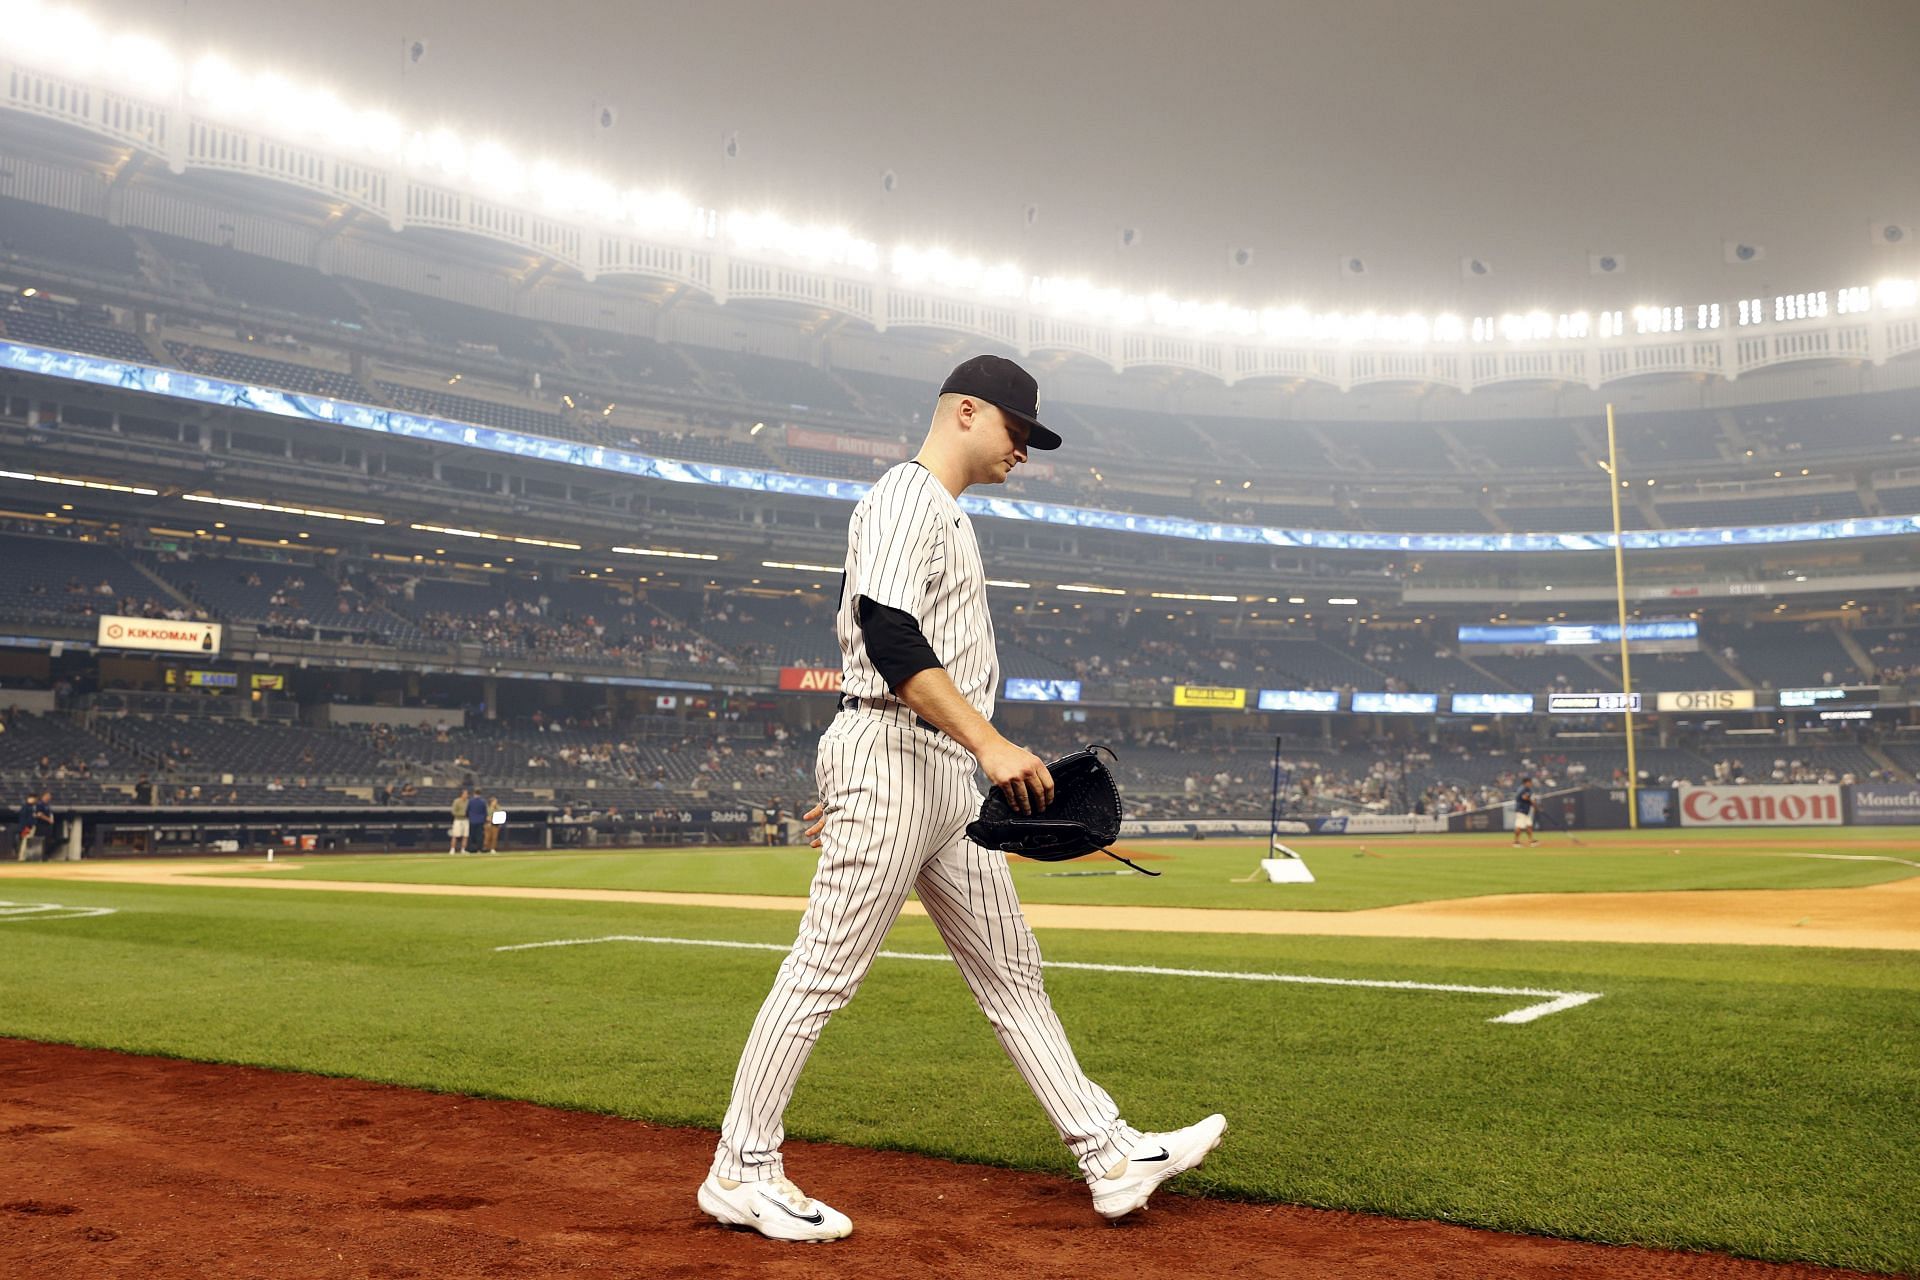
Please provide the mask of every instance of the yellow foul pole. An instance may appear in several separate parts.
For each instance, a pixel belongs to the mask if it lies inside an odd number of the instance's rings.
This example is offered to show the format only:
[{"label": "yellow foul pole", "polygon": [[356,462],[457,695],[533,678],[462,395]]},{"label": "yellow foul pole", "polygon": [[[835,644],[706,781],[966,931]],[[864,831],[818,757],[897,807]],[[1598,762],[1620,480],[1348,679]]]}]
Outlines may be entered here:
[{"label": "yellow foul pole", "polygon": [[1623,483],[1618,468],[1613,404],[1606,406],[1608,451],[1607,469],[1610,481],[1613,526],[1621,672],[1628,767],[1627,804],[1631,829],[1638,830],[1637,778],[1628,633],[1620,495]]}]

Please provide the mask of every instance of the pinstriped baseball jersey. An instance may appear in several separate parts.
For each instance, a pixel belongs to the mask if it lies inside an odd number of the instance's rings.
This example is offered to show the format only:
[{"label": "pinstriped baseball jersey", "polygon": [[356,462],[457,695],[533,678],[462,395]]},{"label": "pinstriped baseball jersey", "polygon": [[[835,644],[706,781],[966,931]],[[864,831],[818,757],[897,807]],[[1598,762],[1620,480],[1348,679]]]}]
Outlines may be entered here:
[{"label": "pinstriped baseball jersey", "polygon": [[958,691],[984,718],[993,716],[999,669],[982,559],[970,519],[950,493],[925,467],[911,461],[888,470],[856,506],[850,521],[843,593],[834,626],[843,661],[843,692],[866,699],[890,698],[893,693],[869,657],[856,612],[858,596],[912,615]]},{"label": "pinstriped baseball jersey", "polygon": [[946,488],[925,467],[906,463],[887,472],[857,506],[850,522],[845,582],[835,628],[843,656],[843,692],[869,702],[841,710],[820,740],[816,777],[826,821],[821,853],[794,946],[782,963],[742,1050],[713,1163],[714,1175],[744,1183],[783,1176],[784,1115],[802,1070],[828,1018],[854,996],[910,892],[919,896],[998,1038],[1090,1181],[1123,1160],[1143,1136],[1122,1118],[1111,1096],[1084,1073],[1045,992],[1039,947],[1022,912],[1005,857],[967,840],[964,829],[980,808],[974,757],[952,737],[923,726],[911,708],[895,698],[866,651],[855,604],[859,596],[912,615],[959,692],[984,716],[991,716],[999,671],[978,544],[969,520]]}]

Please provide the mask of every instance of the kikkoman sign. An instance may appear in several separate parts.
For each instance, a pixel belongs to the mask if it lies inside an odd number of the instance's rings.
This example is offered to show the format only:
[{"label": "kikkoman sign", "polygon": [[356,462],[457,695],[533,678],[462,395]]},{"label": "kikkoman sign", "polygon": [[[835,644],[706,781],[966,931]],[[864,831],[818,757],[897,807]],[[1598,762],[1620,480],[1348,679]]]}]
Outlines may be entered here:
[{"label": "kikkoman sign", "polygon": [[206,654],[221,652],[222,626],[214,623],[179,621],[103,614],[98,620],[97,645],[101,647]]},{"label": "kikkoman sign", "polygon": [[1678,790],[1681,826],[1737,826],[1838,825],[1843,822],[1840,785],[1814,785],[1695,786],[1682,784]]}]

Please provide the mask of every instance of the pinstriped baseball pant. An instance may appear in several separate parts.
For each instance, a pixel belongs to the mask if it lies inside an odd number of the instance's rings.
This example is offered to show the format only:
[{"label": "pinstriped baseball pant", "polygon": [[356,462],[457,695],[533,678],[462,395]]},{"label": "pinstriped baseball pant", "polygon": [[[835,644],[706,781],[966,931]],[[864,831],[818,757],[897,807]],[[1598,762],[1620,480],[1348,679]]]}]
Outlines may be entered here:
[{"label": "pinstriped baseball pant", "polygon": [[980,803],[971,754],[946,736],[918,728],[904,708],[862,709],[839,714],[821,739],[815,777],[827,814],[821,855],[798,936],[756,1018],[738,1066],[712,1170],[721,1176],[746,1182],[782,1176],[783,1115],[804,1064],[830,1016],[853,996],[911,890],[918,893],[994,1032],[1088,1177],[1097,1176],[1126,1156],[1141,1135],[1122,1121],[1111,1097],[1084,1074],[1044,991],[1039,948],[1021,910],[1003,854],[979,847],[963,836]]}]

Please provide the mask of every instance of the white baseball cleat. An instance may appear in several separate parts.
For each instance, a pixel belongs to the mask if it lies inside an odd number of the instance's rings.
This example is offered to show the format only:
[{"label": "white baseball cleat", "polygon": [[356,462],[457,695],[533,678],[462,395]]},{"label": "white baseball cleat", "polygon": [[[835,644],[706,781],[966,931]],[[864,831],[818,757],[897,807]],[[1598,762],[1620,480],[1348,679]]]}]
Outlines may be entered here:
[{"label": "white baseball cleat", "polygon": [[795,1184],[785,1178],[741,1183],[710,1173],[698,1190],[699,1208],[723,1224],[750,1228],[772,1239],[799,1242],[819,1242],[843,1238],[851,1234],[851,1222],[845,1215],[819,1201],[808,1198]]},{"label": "white baseball cleat", "polygon": [[1090,1181],[1094,1207],[1104,1218],[1117,1219],[1145,1206],[1150,1196],[1164,1181],[1198,1166],[1219,1143],[1228,1125],[1223,1115],[1215,1114],[1195,1124],[1173,1132],[1145,1134],[1129,1155],[1104,1176]]}]

